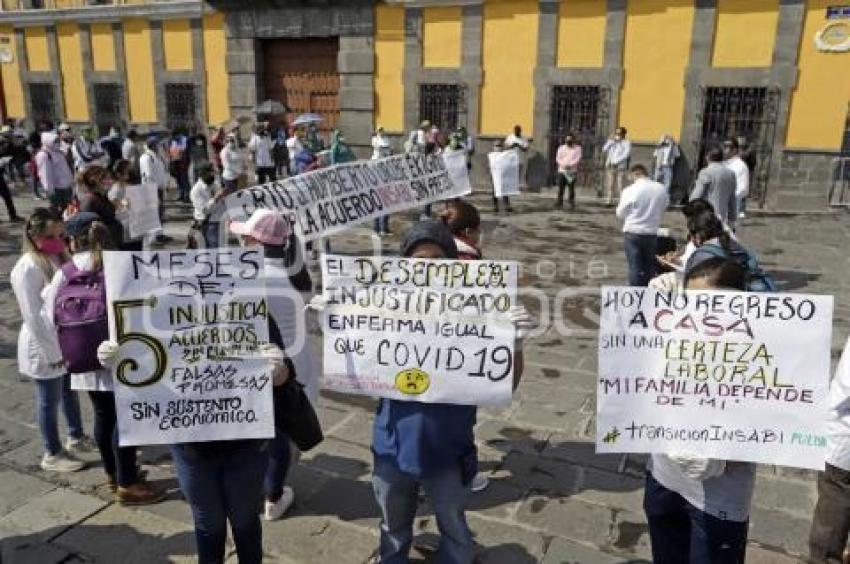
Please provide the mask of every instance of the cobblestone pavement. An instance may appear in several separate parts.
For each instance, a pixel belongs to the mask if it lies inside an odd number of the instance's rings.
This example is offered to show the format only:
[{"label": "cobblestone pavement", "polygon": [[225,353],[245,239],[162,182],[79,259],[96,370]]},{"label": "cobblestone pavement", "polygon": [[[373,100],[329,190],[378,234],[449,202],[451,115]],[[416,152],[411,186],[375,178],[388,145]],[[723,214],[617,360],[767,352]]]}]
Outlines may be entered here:
[{"label": "cobblestone pavement", "polygon": [[[550,301],[548,312],[561,311],[562,325],[526,342],[526,374],[510,408],[481,410],[476,432],[483,469],[490,473],[491,487],[472,497],[469,520],[479,546],[482,563],[576,563],[645,562],[650,556],[642,499],[643,458],[593,454],[596,352],[594,315],[598,285],[626,280],[620,238],[612,210],[580,201],[578,212],[554,212],[552,191],[516,198],[513,215],[493,215],[486,194],[473,197],[484,213],[486,254],[492,258],[522,261],[521,285],[540,289]],[[3,564],[95,562],[191,562],[194,554],[190,513],[177,488],[166,450],[145,447],[141,454],[151,479],[171,487],[170,499],[156,506],[129,509],[112,501],[94,454],[89,469],[72,475],[51,475],[37,469],[41,448],[35,424],[32,383],[18,378],[15,362],[19,317],[7,276],[18,255],[20,227],[0,224],[0,429],[0,531]],[[263,525],[268,562],[361,563],[368,560],[377,544],[378,512],[370,489],[370,423],[374,406],[371,400],[324,393],[321,411],[327,441],[305,456],[291,474],[297,505],[283,521]],[[742,241],[755,250],[785,290],[830,294],[837,296],[833,351],[835,355],[850,327],[850,252],[850,215],[776,215],[755,213],[743,223]],[[816,492],[810,472],[762,466],[759,473],[750,530],[751,547],[748,562],[782,564],[803,553]],[[365,230],[334,239],[335,250],[354,252],[369,248]],[[169,208],[169,233],[184,236],[189,210]],[[415,527],[424,534],[435,531],[434,518],[424,501]],[[665,218],[675,234],[682,234],[682,219],[676,211]],[[412,214],[392,218],[394,231],[402,231]],[[20,205],[27,212],[34,203],[22,195]],[[540,315],[540,306],[529,297],[527,307]],[[413,552],[415,562],[429,562],[428,556]],[[399,239],[392,236],[387,243],[394,252]],[[81,400],[90,423],[88,400]]]}]

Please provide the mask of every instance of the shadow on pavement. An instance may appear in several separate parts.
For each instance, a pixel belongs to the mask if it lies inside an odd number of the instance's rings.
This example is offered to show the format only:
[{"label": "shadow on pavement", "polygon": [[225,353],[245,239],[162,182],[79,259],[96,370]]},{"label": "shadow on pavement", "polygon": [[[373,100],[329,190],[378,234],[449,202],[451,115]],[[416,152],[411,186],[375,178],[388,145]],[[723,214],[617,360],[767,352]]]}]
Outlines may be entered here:
[{"label": "shadow on pavement", "polygon": [[34,533],[7,536],[0,541],[0,564],[37,564],[75,562],[93,562],[97,563],[118,562],[157,562],[168,561],[167,556],[193,557],[195,553],[194,535],[190,532],[183,532],[171,535],[144,534],[129,526],[118,524],[106,526],[81,524],[73,527],[57,527]]}]

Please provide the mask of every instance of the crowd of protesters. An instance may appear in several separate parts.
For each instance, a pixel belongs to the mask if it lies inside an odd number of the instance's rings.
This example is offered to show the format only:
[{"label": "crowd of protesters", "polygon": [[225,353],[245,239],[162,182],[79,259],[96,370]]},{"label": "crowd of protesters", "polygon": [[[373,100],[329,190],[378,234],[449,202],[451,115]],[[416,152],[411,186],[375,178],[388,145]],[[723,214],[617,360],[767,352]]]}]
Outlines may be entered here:
[{"label": "crowd of protesters", "polygon": [[[267,279],[292,285],[315,310],[324,308],[321,296],[315,298],[301,243],[281,213],[260,209],[244,222],[225,223],[225,197],[255,182],[264,183],[356,159],[338,130],[325,143],[315,126],[273,129],[261,121],[245,142],[237,128],[218,128],[208,136],[182,131],[165,134],[111,131],[99,140],[88,126],[76,132],[66,125],[41,124],[31,136],[17,129],[0,132],[0,190],[11,221],[23,221],[16,213],[8,183],[29,183],[35,198],[46,201],[25,219],[22,254],[10,275],[23,320],[18,345],[19,371],[34,380],[37,422],[44,448],[40,468],[50,472],[74,472],[85,468],[81,453],[98,452],[107,485],[121,504],[159,503],[167,492],[147,481],[134,447],[119,447],[112,369],[119,345],[105,338],[97,348],[97,365],[78,365],[56,338],[62,289],[70,283],[103,284],[103,251],[136,249],[171,242],[163,232],[130,237],[128,191],[141,182],[156,185],[161,207],[170,191],[176,204],[191,204],[193,245],[217,249],[227,236],[247,247],[263,247]],[[736,236],[736,223],[742,215],[750,181],[734,138],[710,150],[683,212],[688,231],[683,253],[666,244],[661,226],[670,202],[670,167],[676,158],[669,139],[662,139],[655,156],[663,163],[654,169],[631,162],[631,146],[621,126],[604,146],[605,200],[623,223],[628,284],[675,292],[679,289],[766,292],[777,290],[771,277]],[[373,469],[372,484],[381,519],[377,562],[408,562],[420,490],[430,499],[440,533],[439,561],[462,564],[474,562],[475,544],[465,514],[471,495],[487,487],[487,477],[478,471],[474,432],[476,407],[383,399],[378,403],[372,434]],[[258,507],[267,521],[283,518],[297,495],[286,479],[302,445],[280,424],[273,439],[221,441],[172,445],[171,452],[180,488],[192,509],[199,562],[224,562],[228,524],[240,563],[262,562],[262,529]],[[701,458],[696,455],[652,455],[647,469],[644,502],[655,563],[744,563],[750,507],[756,476],[754,464]],[[811,548],[813,562],[841,562],[850,529],[847,442],[850,438],[850,360],[846,351],[832,390],[830,419],[831,455],[819,481],[820,496],[812,529]],[[401,239],[400,256],[421,259],[481,260],[481,213],[470,203],[461,199],[427,206]],[[280,411],[288,385],[299,383],[315,410],[319,387],[318,363],[306,352],[291,355],[280,327],[310,313],[277,302],[270,290],[270,345],[264,351],[273,375],[275,409]],[[430,154],[462,152],[471,170],[474,140],[462,127],[447,133],[425,120],[404,140],[403,151]],[[573,207],[583,148],[570,133],[556,152],[558,207]],[[517,333],[514,389],[520,384],[523,368],[523,340],[533,322],[522,307],[509,312]],[[531,145],[519,126],[495,147],[525,154]],[[381,127],[372,138],[372,159],[393,155],[393,144]],[[94,413],[94,427],[88,435],[81,420],[78,391],[86,391]],[[375,219],[374,230],[380,235],[390,234],[389,216]],[[510,200],[493,197],[494,211],[512,211]],[[60,439],[58,415],[60,406],[68,429],[66,441]],[[520,186],[524,185],[527,165],[524,156],[520,161]]]}]

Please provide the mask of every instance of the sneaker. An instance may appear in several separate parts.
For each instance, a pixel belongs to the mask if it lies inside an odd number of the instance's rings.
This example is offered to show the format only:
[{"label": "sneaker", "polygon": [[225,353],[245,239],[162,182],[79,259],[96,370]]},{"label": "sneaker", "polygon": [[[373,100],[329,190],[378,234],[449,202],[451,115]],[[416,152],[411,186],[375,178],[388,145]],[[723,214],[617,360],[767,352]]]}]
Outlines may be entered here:
[{"label": "sneaker", "polygon": [[291,487],[285,486],[281,497],[275,502],[265,501],[264,508],[264,520],[269,521],[274,521],[279,519],[284,515],[294,502],[294,492]]},{"label": "sneaker", "polygon": [[170,236],[161,233],[156,236],[156,241],[159,243],[168,243],[173,241],[174,239]]},{"label": "sneaker", "polygon": [[45,454],[41,460],[40,467],[45,471],[61,473],[75,472],[81,470],[86,466],[85,462],[78,459],[63,450],[55,455]]},{"label": "sneaker", "polygon": [[478,472],[473,478],[470,485],[470,490],[473,492],[480,492],[484,490],[489,486],[490,482],[488,476],[482,472]]},{"label": "sneaker", "polygon": [[116,498],[122,505],[144,505],[153,504],[163,500],[166,496],[166,491],[154,486],[147,482],[141,479],[130,486],[117,488]]},{"label": "sneaker", "polygon": [[741,212],[738,214],[738,218],[740,219],[744,219],[746,218],[746,214],[745,212]]},{"label": "sneaker", "polygon": [[421,214],[419,218],[420,223],[421,222],[428,221],[431,219],[431,216],[427,214]]},{"label": "sneaker", "polygon": [[82,435],[80,438],[67,437],[65,443],[65,450],[74,453],[88,453],[93,452],[97,449],[97,445],[94,443],[93,439],[86,435]]}]

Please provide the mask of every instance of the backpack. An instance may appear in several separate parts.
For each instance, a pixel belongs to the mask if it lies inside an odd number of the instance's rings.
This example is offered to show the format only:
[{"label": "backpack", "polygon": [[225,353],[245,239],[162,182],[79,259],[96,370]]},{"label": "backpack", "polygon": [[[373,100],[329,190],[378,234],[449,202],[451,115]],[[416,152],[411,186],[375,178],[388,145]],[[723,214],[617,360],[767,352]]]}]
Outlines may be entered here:
[{"label": "backpack", "polygon": [[71,260],[61,268],[65,278],[57,292],[54,313],[54,322],[57,329],[59,346],[67,368],[70,373],[83,373],[103,369],[97,358],[96,352],[99,345],[108,339],[107,305],[103,269],[96,272],[80,270]]},{"label": "backpack", "polygon": [[697,248],[692,257],[702,252],[716,257],[732,259],[739,263],[747,271],[747,285],[746,290],[750,292],[777,292],[777,287],[774,279],[762,269],[757,260],[753,255],[743,249],[729,253],[720,246],[712,243],[706,243]]}]

